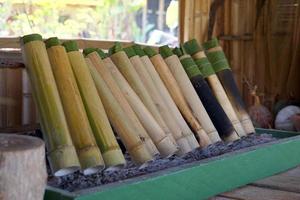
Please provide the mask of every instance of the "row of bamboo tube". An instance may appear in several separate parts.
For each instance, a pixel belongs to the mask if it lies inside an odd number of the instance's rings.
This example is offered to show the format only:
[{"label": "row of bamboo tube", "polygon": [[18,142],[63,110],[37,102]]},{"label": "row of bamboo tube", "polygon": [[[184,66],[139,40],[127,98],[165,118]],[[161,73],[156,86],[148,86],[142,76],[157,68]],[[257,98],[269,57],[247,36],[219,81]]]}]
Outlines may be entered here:
[{"label": "row of bamboo tube", "polygon": [[[176,154],[180,156],[198,148],[202,148],[219,141],[232,141],[255,131],[250,128],[251,122],[243,108],[239,95],[232,83],[227,87],[223,79],[219,80],[213,69],[214,64],[211,68],[213,78],[205,75],[205,68],[196,65],[198,59],[206,58],[205,52],[191,52],[193,59],[185,53],[193,49],[202,50],[195,40],[190,49],[189,42],[184,48],[172,50],[167,46],[159,47],[159,53],[150,47],[142,48],[138,45],[123,48],[118,42],[106,53],[96,48],[87,48],[80,52],[75,41],[68,41],[61,44],[58,38],[50,38],[44,42],[39,34],[25,35],[21,40],[22,52],[28,75],[32,85],[32,93],[39,112],[39,119],[46,143],[51,168],[55,176],[60,176],[70,173],[81,168],[84,174],[92,174],[104,169],[115,170],[125,165],[126,161],[116,139],[116,135],[120,138],[130,156],[136,164],[145,165],[157,156],[168,157]],[[216,109],[207,108],[211,101]],[[205,45],[210,53],[215,52],[210,49],[211,45]],[[214,63],[218,63],[213,56],[209,56]],[[202,88],[202,93],[198,88],[201,80]],[[244,131],[245,121],[247,125]],[[229,100],[227,94],[231,95]]]}]

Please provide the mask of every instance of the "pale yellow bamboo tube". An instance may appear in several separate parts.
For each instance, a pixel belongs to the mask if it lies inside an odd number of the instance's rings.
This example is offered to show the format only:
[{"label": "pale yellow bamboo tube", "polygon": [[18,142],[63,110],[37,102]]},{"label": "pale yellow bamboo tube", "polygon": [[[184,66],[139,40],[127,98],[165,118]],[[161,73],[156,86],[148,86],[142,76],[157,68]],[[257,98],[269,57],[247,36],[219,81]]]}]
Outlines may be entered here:
[{"label": "pale yellow bamboo tube", "polygon": [[[168,137],[156,121],[152,115],[142,102],[138,96],[130,86],[126,79],[122,75],[109,57],[103,59],[106,66],[110,71],[114,79],[118,85],[122,92],[125,97],[128,101],[139,118],[141,122],[145,128],[148,132],[152,140],[156,145],[162,156],[165,157],[174,154],[178,149],[175,142],[173,141],[174,139]],[[168,148],[174,146],[176,149]]]},{"label": "pale yellow bamboo tube", "polygon": [[101,154],[96,142],[85,110],[75,78],[72,69],[71,65],[69,61],[67,53],[64,47],[60,45],[58,38],[50,38],[44,42],[47,47],[47,51],[49,59],[56,82],[57,86],[63,106],[68,125],[70,132],[71,137],[76,149],[82,169],[85,174],[90,173],[94,173],[100,170],[104,170],[104,162]]},{"label": "pale yellow bamboo tube", "polygon": [[117,132],[134,162],[141,164],[145,163],[153,159],[153,157],[148,150],[145,144],[139,137],[136,133],[135,127],[134,127],[132,122],[127,116],[125,112],[121,107],[109,89],[105,82],[99,74],[96,69],[93,65],[89,58],[86,58],[86,61],[89,67],[92,76],[96,85],[99,95],[102,100],[105,109],[108,115],[110,121]]},{"label": "pale yellow bamboo tube", "polygon": [[120,167],[125,164],[125,160],[114,135],[106,114],[102,103],[91,75],[88,67],[85,61],[82,53],[78,51],[76,42],[72,41],[68,41],[63,44],[67,51],[67,53],[80,93],[90,124],[94,134],[95,139],[100,148],[103,153],[103,157],[107,163],[108,167],[114,168],[114,167]]},{"label": "pale yellow bamboo tube", "polygon": [[41,125],[46,143],[48,152],[48,157],[51,169],[55,176],[62,176],[73,172],[79,169],[80,166],[76,151],[73,145],[70,135],[57,89],[47,54],[46,48],[41,36],[37,34],[33,34],[22,37],[21,41],[21,47],[23,59],[30,79],[34,98],[38,109],[41,120]]},{"label": "pale yellow bamboo tube", "polygon": [[100,57],[96,51],[93,52],[88,54],[87,56],[91,61],[100,75],[103,79],[118,102],[127,115],[128,119],[129,117],[133,123],[134,127],[136,128],[136,132],[139,136],[145,143],[150,153],[154,156],[159,154],[159,153],[156,147],[148,135],[148,134],[144,128],[141,123],[124,96],[123,95],[120,89],[115,81],[111,75],[110,71],[108,70]]},{"label": "pale yellow bamboo tube", "polygon": [[[130,56],[130,60],[139,75],[151,97],[161,115],[164,119],[172,134],[180,148],[180,154],[183,154],[188,152],[192,150],[193,149],[189,143],[186,137],[181,130],[179,125],[176,120],[169,111],[157,89],[155,87],[148,73],[140,59],[138,55],[131,57]],[[185,138],[185,143],[181,142],[184,141],[183,138]]]},{"label": "pale yellow bamboo tube", "polygon": [[[245,136],[246,136],[246,133],[235,112],[227,95],[223,87],[216,74],[210,74],[210,75],[206,77],[210,87],[211,87],[214,94],[220,104],[233,125],[235,130],[240,137]],[[196,59],[206,58],[204,51],[200,51],[192,55],[193,59],[198,60]]]},{"label": "pale yellow bamboo tube", "polygon": [[131,63],[129,59],[123,50],[121,50],[111,55],[111,58],[114,63],[133,89],[137,94],[148,109],[159,124],[160,126],[169,137],[174,139],[171,132],[164,121],[156,107],[145,87],[139,77],[137,73]]},{"label": "pale yellow bamboo tube", "polygon": [[165,48],[165,51],[170,51],[170,56],[165,56],[164,60],[168,66],[176,80],[186,100],[194,115],[200,123],[204,130],[207,134],[211,141],[215,143],[221,140],[218,133],[215,128],[202,103],[196,92],[179,59],[176,55],[173,54],[171,50],[167,47],[160,47],[162,48],[160,49]]},{"label": "pale yellow bamboo tube", "polygon": [[157,89],[160,93],[166,104],[167,104],[168,108],[169,109],[179,125],[181,130],[182,131],[184,135],[188,135],[193,134],[192,130],[191,130],[182,116],[176,105],[174,101],[170,95],[162,80],[160,79],[159,75],[155,69],[148,56],[144,55],[145,56],[140,57],[149,75],[155,84],[155,85]]},{"label": "pale yellow bamboo tube", "polygon": [[146,53],[150,55],[150,59],[153,65],[163,81],[174,101],[184,117],[194,131],[199,134],[202,134],[202,127],[201,126],[194,116],[186,102],[180,89],[174,77],[166,64],[160,54],[153,54],[153,49],[147,47],[144,49]]}]

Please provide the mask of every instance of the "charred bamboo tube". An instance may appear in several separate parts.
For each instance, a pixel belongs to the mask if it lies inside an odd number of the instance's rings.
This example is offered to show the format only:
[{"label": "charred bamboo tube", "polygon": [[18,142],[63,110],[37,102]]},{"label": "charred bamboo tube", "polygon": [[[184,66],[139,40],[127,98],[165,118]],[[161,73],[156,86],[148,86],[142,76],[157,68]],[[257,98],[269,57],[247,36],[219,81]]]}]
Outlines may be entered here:
[{"label": "charred bamboo tube", "polygon": [[108,57],[102,52],[101,54],[106,67],[107,67],[121,90],[123,94],[132,107],[134,111],[149,134],[150,137],[157,147],[162,157],[167,157],[172,155],[178,151],[177,144],[173,140],[173,139],[168,137],[156,121],[149,111],[142,102],[138,96],[130,86],[126,79],[122,75],[109,57]]},{"label": "charred bamboo tube", "polygon": [[229,64],[223,51],[221,46],[219,46],[218,41],[216,38],[213,39],[203,44],[204,49],[205,47],[207,57],[211,63],[213,68],[216,73],[226,92],[233,106],[233,107],[239,118],[239,119],[243,126],[245,131],[247,134],[254,133],[255,131],[253,124],[246,110],[246,108],[243,101],[235,81],[231,70]]},{"label": "charred bamboo tube", "polygon": [[136,54],[140,56],[140,58],[144,65],[149,75],[153,81],[156,87],[156,88],[160,93],[164,101],[167,105],[172,114],[176,120],[180,127],[180,129],[183,133],[183,135],[192,135],[193,133],[182,116],[179,110],[168,91],[156,70],[149,58],[142,49],[139,45],[133,45],[133,49],[134,49]]},{"label": "charred bamboo tube", "polygon": [[[146,47],[145,49],[144,47],[144,52],[149,56],[152,63],[163,81],[174,101],[185,118],[186,120],[192,128],[196,133],[200,133],[200,132],[202,128],[199,123],[193,115],[183,96],[183,95],[176,81],[168,67],[161,56],[161,55],[156,52],[150,47]],[[189,138],[190,145],[192,145],[192,148],[197,148],[197,144],[200,145],[196,143],[194,135],[190,135]]]},{"label": "charred bamboo tube", "polygon": [[214,126],[203,105],[194,88],[181,63],[181,62],[177,56],[173,54],[172,50],[166,45],[159,48],[159,51],[175,78],[188,104],[197,120],[199,121],[204,130],[200,138],[200,139],[204,140],[208,140],[206,146],[212,142],[216,142],[221,140]]},{"label": "charred bamboo tube", "polygon": [[135,128],[131,120],[127,116],[125,112],[115,98],[106,84],[93,65],[89,58],[85,58],[86,62],[89,68],[91,74],[93,78],[98,91],[99,95],[102,100],[105,109],[108,115],[110,121],[120,137],[127,150],[131,156],[134,162],[140,164],[144,164],[149,161],[153,159],[153,157],[148,150],[145,144],[139,137],[135,132],[136,132]]},{"label": "charred bamboo tube", "polygon": [[164,131],[166,135],[167,135],[175,141],[173,137],[171,132],[160,114],[146,89],[138,75],[131,63],[129,59],[119,43],[117,43],[114,47],[110,49],[112,55],[110,56],[112,60],[122,74],[128,82],[133,89],[137,94],[159,124],[160,126]]},{"label": "charred bamboo tube", "polygon": [[100,97],[98,96],[96,87],[94,83],[88,67],[85,62],[84,58],[81,52],[79,52],[76,42],[72,41],[63,43],[63,45],[66,49],[69,60],[78,86],[89,121],[94,134],[94,137],[102,153],[104,161],[109,168],[119,167],[125,164],[125,160],[122,154],[119,146],[114,135],[106,114],[102,103]]},{"label": "charred bamboo tube", "polygon": [[70,132],[71,137],[77,152],[77,153],[81,166],[86,174],[88,172],[92,173],[104,168],[104,162],[102,156],[98,147],[97,146],[91,127],[88,120],[76,81],[68,57],[67,53],[64,47],[60,45],[59,39],[55,37],[47,39],[45,42],[49,59],[62,103],[64,111]]},{"label": "charred bamboo tube", "polygon": [[182,50],[174,49],[174,52],[179,56],[184,69],[189,77],[196,91],[206,110],[209,116],[218,132],[220,137],[225,141],[233,141],[239,138],[236,133],[232,124],[224,111],[213,94],[210,88],[207,83],[203,78],[201,73],[194,61],[188,54],[183,54]]},{"label": "charred bamboo tube", "polygon": [[38,108],[41,121],[41,126],[46,143],[48,152],[48,157],[51,169],[55,176],[62,176],[73,172],[79,169],[80,167],[79,161],[74,147],[72,141],[64,114],[62,105],[59,96],[49,60],[47,54],[46,48],[41,36],[37,34],[30,34],[32,35],[27,35],[21,38],[21,46],[23,59],[31,82],[33,96]]},{"label": "charred bamboo tube", "polygon": [[[192,150],[192,149],[188,142],[188,137],[184,135],[183,134],[180,128],[175,119],[169,111],[158,91],[155,87],[152,81],[152,80],[140,59],[138,55],[136,55],[133,48],[132,47],[128,47],[124,49],[132,64],[139,76],[157,108],[167,125],[180,148],[180,154],[183,154],[188,152]],[[185,138],[186,142],[182,143],[183,138]]]},{"label": "charred bamboo tube", "polygon": [[139,136],[145,143],[150,153],[154,156],[158,154],[160,154],[159,153],[156,147],[148,135],[138,118],[134,112],[126,99],[123,95],[120,89],[115,81],[112,76],[110,72],[106,67],[100,56],[98,54],[96,50],[92,48],[88,48],[83,50],[86,57],[90,59],[93,65],[96,69],[109,88],[113,95],[127,115],[127,117],[131,119],[137,131],[136,131]]},{"label": "charred bamboo tube", "polygon": [[230,100],[229,100],[223,87],[213,69],[210,62],[208,60],[202,48],[197,42],[195,39],[189,41],[184,44],[184,47],[188,54],[192,55],[192,56],[203,75],[206,80],[208,81],[209,85],[212,89],[213,92],[223,109],[230,120],[234,127],[234,128],[239,136],[244,136],[246,135],[245,131],[238,118],[231,104]]}]

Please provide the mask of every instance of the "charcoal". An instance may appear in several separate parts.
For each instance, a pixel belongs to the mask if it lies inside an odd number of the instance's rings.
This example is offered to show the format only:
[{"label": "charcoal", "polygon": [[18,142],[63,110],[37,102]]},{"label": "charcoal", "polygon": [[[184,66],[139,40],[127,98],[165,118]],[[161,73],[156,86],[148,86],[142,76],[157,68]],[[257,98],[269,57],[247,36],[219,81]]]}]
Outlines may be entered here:
[{"label": "charcoal", "polygon": [[217,156],[244,148],[274,141],[277,140],[270,134],[251,134],[236,141],[228,143],[222,142],[218,142],[214,144],[208,146],[202,149],[198,148],[180,157],[175,155],[168,158],[162,158],[158,155],[153,161],[149,162],[147,166],[143,167],[136,165],[131,159],[128,153],[125,153],[125,158],[128,164],[123,168],[118,170],[112,171],[104,171],[91,175],[84,175],[80,172],[76,172],[72,174],[61,177],[53,177],[49,173],[48,184],[54,187],[63,189],[71,192],[115,182],[119,182],[123,180],[155,172],[169,168],[178,166]]}]

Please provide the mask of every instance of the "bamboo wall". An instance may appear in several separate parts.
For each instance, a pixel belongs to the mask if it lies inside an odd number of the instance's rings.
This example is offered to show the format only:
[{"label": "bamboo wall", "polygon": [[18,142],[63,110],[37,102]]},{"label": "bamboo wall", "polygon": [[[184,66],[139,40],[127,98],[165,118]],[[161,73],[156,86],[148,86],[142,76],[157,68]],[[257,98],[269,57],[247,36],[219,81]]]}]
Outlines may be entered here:
[{"label": "bamboo wall", "polygon": [[298,66],[300,65],[300,55],[299,51],[300,41],[300,33],[299,29],[300,19],[299,10],[300,0],[264,0],[266,1],[255,0],[180,0],[180,23],[181,27],[180,36],[181,43],[195,37],[201,43],[213,36],[219,38],[230,63],[240,90],[246,103],[248,106],[253,104],[253,99],[250,93],[256,84],[257,85],[259,94],[264,104],[271,108],[278,99],[293,99],[300,100],[300,71]]}]

